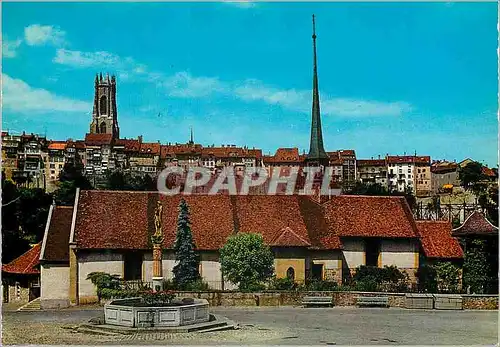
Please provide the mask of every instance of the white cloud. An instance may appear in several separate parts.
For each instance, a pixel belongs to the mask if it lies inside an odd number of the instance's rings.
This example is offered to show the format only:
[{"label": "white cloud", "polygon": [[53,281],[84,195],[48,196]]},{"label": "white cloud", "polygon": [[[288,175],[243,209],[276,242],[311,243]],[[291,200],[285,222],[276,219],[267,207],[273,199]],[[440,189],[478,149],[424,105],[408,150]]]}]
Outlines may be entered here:
[{"label": "white cloud", "polygon": [[23,40],[19,39],[14,41],[7,40],[3,40],[2,45],[2,56],[6,58],[12,58],[16,56],[17,54],[17,48],[21,45],[22,41]]},{"label": "white cloud", "polygon": [[224,3],[230,5],[243,8],[250,8],[256,6],[256,3],[252,1],[246,0],[241,1],[223,0]]},{"label": "white cloud", "polygon": [[79,68],[94,67],[113,67],[115,68],[119,65],[121,65],[121,61],[119,56],[103,51],[94,52],[90,52],[74,51],[60,48],[56,50],[56,55],[53,59],[53,62],[60,64]]},{"label": "white cloud", "polygon": [[208,77],[194,77],[188,72],[179,72],[174,75],[167,78],[160,83],[166,89],[169,96],[186,98],[205,97],[215,93],[221,93],[225,91],[225,87],[223,83],[220,82],[218,78]]},{"label": "white cloud", "polygon": [[[163,89],[168,97],[187,98],[200,98],[220,95],[236,98],[248,102],[262,102],[272,105],[276,105],[295,112],[309,113],[311,109],[312,95],[312,90],[281,89],[269,86],[260,81],[251,79],[232,82],[222,81],[217,77],[193,76],[190,72],[182,71],[169,76],[161,72],[149,71],[146,65],[138,63],[130,57],[122,58],[114,54],[102,51],[98,52],[86,52],[58,49],[53,62],[79,68],[105,68],[114,70],[121,81],[133,81],[142,80],[155,84],[159,89]],[[411,110],[411,105],[404,102],[385,102],[361,99],[330,97],[325,93],[321,93],[321,111],[322,115],[345,116],[399,116]]]},{"label": "white cloud", "polygon": [[58,28],[53,26],[47,25],[45,26],[37,24],[33,24],[25,28],[24,33],[26,43],[31,46],[38,46],[48,44],[50,44],[58,46],[64,44],[65,32]]},{"label": "white cloud", "polygon": [[[269,104],[279,105],[288,109],[299,112],[310,112],[312,100],[312,91],[298,90],[293,89],[283,90],[266,86],[260,82],[255,80],[248,80],[241,85],[237,86],[234,90],[235,95],[244,100],[251,101],[262,101]],[[333,98],[326,95],[322,97],[320,96],[320,105],[321,113],[325,115],[350,116],[398,116],[411,110],[411,106],[407,103],[403,102],[384,102],[345,98]]]},{"label": "white cloud", "polygon": [[13,78],[3,73],[2,78],[2,103],[4,108],[21,113],[30,112],[36,112],[40,113],[49,112],[88,112],[92,107],[91,103],[76,100],[61,96],[56,95],[47,90],[34,88],[30,86],[22,80]]}]

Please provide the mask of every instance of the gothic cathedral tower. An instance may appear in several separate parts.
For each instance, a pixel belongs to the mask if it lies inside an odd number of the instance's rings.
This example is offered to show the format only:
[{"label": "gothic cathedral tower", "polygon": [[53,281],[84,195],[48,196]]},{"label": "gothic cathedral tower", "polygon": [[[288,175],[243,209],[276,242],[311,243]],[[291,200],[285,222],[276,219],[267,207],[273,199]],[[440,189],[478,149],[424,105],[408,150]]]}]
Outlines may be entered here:
[{"label": "gothic cathedral tower", "polygon": [[95,134],[103,133],[106,134],[112,134],[113,138],[119,138],[119,130],[117,118],[116,95],[116,79],[114,75],[110,78],[108,74],[104,79],[101,72],[95,79],[95,90],[92,120],[90,127],[90,133]]}]

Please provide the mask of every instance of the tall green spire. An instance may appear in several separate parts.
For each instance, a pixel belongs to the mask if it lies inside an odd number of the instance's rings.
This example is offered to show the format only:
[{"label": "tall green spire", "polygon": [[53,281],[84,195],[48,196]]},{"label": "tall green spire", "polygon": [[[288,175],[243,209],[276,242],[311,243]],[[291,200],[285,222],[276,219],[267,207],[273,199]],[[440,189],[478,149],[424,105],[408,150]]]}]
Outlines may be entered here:
[{"label": "tall green spire", "polygon": [[324,165],[328,164],[328,156],[324,149],[322,133],[320,111],[319,91],[318,82],[317,66],[316,45],[315,22],[315,17],[314,14],[312,18],[313,22],[313,33],[312,37],[313,41],[313,92],[312,115],[310,149],[306,158],[306,162]]}]

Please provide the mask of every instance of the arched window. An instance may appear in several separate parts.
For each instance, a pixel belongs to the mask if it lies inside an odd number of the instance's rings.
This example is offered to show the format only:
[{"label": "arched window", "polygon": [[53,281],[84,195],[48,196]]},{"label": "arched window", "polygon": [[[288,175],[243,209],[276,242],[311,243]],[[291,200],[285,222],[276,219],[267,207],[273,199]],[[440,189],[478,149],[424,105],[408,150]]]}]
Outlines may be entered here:
[{"label": "arched window", "polygon": [[100,126],[100,133],[106,133],[106,126],[105,122],[102,122]]},{"label": "arched window", "polygon": [[106,115],[108,114],[107,109],[107,100],[106,96],[102,95],[100,99],[100,114],[102,115]]},{"label": "arched window", "polygon": [[295,272],[293,267],[289,267],[287,270],[286,275],[288,279],[294,280],[295,276]]}]

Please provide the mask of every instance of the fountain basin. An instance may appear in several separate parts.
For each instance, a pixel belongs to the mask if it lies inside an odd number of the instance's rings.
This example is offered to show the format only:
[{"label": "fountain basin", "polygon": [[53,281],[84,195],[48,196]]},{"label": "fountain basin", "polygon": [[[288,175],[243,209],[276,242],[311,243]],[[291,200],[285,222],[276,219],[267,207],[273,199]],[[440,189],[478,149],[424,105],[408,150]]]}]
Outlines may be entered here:
[{"label": "fountain basin", "polygon": [[175,327],[208,322],[210,317],[208,308],[209,304],[207,300],[203,299],[194,299],[192,303],[186,304],[175,304],[168,306],[148,306],[144,304],[141,298],[127,298],[125,299],[116,299],[105,305],[104,309],[105,317],[105,324],[139,328],[156,327]]}]

